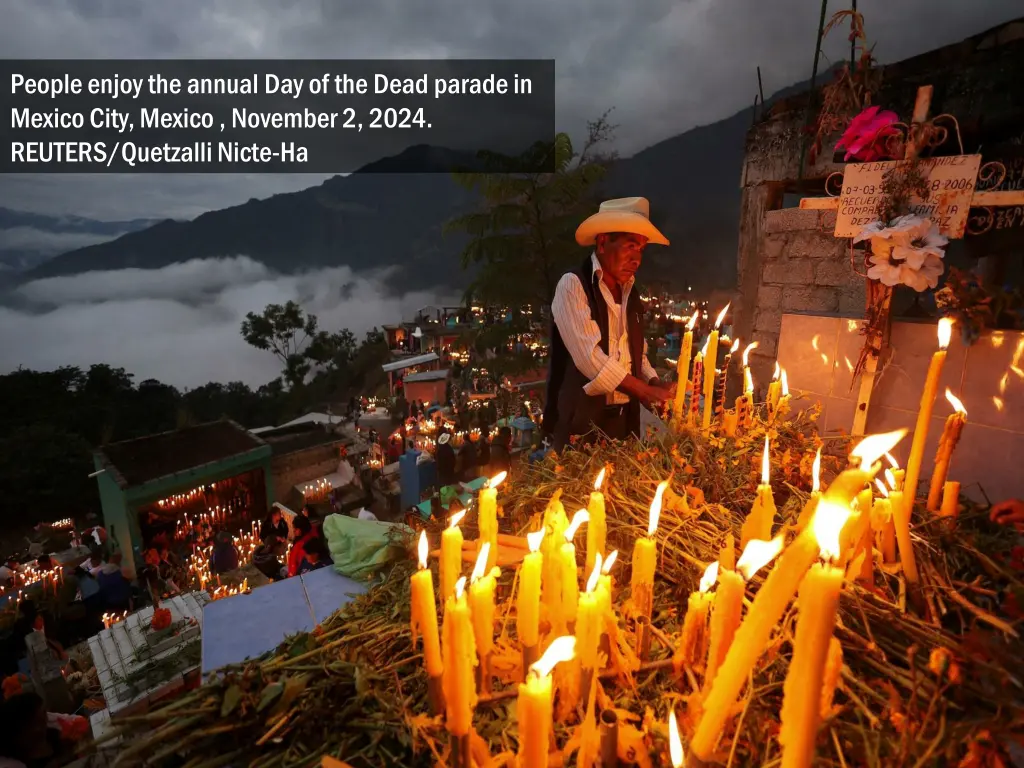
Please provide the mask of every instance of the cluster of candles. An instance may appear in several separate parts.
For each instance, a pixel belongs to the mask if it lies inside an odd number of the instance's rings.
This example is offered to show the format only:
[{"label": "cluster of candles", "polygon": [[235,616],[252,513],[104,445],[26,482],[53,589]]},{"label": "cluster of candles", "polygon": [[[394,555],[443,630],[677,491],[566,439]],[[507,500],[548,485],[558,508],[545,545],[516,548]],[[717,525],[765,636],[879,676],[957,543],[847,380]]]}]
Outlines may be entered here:
[{"label": "cluster of candles", "polygon": [[[820,488],[820,450],[813,466],[814,489],[798,523],[796,538],[786,547],[782,535],[771,536],[776,512],[768,482],[768,444],[762,459],[764,476],[742,537],[740,558],[729,536],[719,559],[706,567],[697,590],[690,595],[675,657],[689,664],[706,658],[701,715],[689,744],[692,755],[708,762],[743,688],[794,597],[800,596],[793,655],[785,685],[780,738],[784,766],[811,766],[823,699],[829,701],[838,681],[836,658],[842,648],[833,636],[843,579],[869,575],[876,545],[887,562],[893,560],[898,546],[905,575],[911,581],[913,556],[901,488],[903,476],[890,452],[907,430],[867,437],[853,450],[851,465],[825,491]],[[557,681],[560,698],[569,698],[569,708],[590,697],[587,718],[592,719],[592,682],[603,660],[600,651],[609,621],[613,623],[611,566],[617,553],[604,554],[605,517],[602,470],[588,504],[569,520],[556,494],[545,511],[542,529],[526,536],[528,549],[519,570],[516,628],[523,655],[524,680],[518,688],[519,764],[542,767],[548,765],[555,684],[551,674],[557,663],[570,663],[569,672]],[[453,516],[441,539],[440,574],[444,619],[440,633],[425,532],[419,542],[420,570],[411,577],[413,637],[422,637],[433,707],[445,713],[456,765],[468,764],[463,756],[478,696],[491,692],[490,654],[494,646],[496,552],[500,537],[496,523],[496,476],[480,491],[477,560],[468,581],[462,574],[462,512]],[[636,616],[637,652],[650,623],[655,585],[658,520],[668,481],[659,484],[650,508],[648,535],[635,541],[630,596]],[[592,766],[598,753],[598,730],[583,724],[578,765]],[[673,766],[683,766],[683,744],[673,712],[669,717],[669,756]],[[584,588],[581,594],[574,539],[581,525],[588,525]],[[774,565],[744,614],[744,598],[752,575],[776,559]],[[541,605],[547,608],[551,632],[541,637]],[[887,455],[886,481],[875,480]],[[871,483],[881,492],[875,501]]]},{"label": "cluster of candles", "polygon": [[175,539],[179,540],[188,538],[194,533],[202,532],[216,524],[224,524],[232,513],[229,508],[218,505],[214,507],[208,507],[205,511],[195,513],[193,517],[188,513],[177,519],[175,530]]},{"label": "cluster of candles", "polygon": [[[190,506],[198,502],[205,500],[205,487],[199,487],[182,494],[177,494],[157,502],[157,506],[163,509],[186,507]],[[216,483],[210,483],[209,488],[216,488]]]},{"label": "cluster of candles", "polygon": [[241,594],[246,594],[249,590],[247,578],[240,584],[232,586],[225,585],[219,586],[209,592],[210,600],[213,601]]},{"label": "cluster of candles", "polygon": [[[200,590],[206,590],[208,585],[215,581],[220,589],[220,577],[211,574],[209,559],[213,549],[212,545],[205,547],[194,547],[193,551],[188,560],[188,572],[199,584]],[[257,524],[254,522],[250,530],[242,530],[236,535],[232,537],[232,542],[238,554],[240,564],[247,563],[252,559],[253,554],[259,543]],[[228,596],[226,593],[220,596]]]},{"label": "cluster of candles", "polygon": [[123,612],[112,612],[103,614],[102,619],[105,629],[109,629],[113,626],[123,621],[128,617],[129,613],[127,610]]},{"label": "cluster of candles", "polygon": [[[36,585],[40,585],[44,595],[49,587],[55,595],[64,580],[63,568],[59,566],[46,570],[38,568],[35,564],[28,564],[13,573],[11,587],[19,589],[18,601],[21,599],[21,590],[30,588]],[[4,589],[0,588],[1,595]]]},{"label": "cluster of candles", "polygon": [[50,523],[50,527],[58,529],[69,528],[73,527],[74,523],[73,519],[69,518],[65,518],[60,520]]},{"label": "cluster of candles", "polygon": [[304,502],[322,502],[327,500],[333,490],[333,486],[331,482],[325,478],[304,485],[302,491]]}]

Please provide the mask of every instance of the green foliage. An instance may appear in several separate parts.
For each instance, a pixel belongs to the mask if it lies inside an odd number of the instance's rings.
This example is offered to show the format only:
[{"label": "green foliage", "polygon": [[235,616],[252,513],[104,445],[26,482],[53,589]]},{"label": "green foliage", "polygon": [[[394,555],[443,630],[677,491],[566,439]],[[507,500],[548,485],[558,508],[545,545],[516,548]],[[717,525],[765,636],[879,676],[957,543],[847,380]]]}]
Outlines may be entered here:
[{"label": "green foliage", "polygon": [[558,278],[583,257],[574,237],[575,228],[594,210],[596,185],[603,177],[611,155],[598,155],[597,147],[610,139],[614,131],[605,115],[590,124],[588,138],[581,152],[576,153],[567,134],[558,134],[551,143],[538,143],[527,152],[533,159],[553,157],[554,172],[528,174],[511,172],[522,165],[521,161],[491,153],[481,153],[487,173],[455,174],[456,180],[467,189],[477,193],[484,200],[480,209],[446,222],[445,232],[459,232],[471,237],[462,254],[463,268],[477,268],[470,292],[482,302],[510,306],[531,305],[538,308],[550,303]]},{"label": "green foliage", "polygon": [[257,349],[271,351],[284,365],[283,378],[293,388],[301,386],[314,366],[335,366],[346,361],[355,349],[355,337],[347,330],[333,334],[318,328],[318,320],[315,315],[306,313],[298,303],[289,300],[285,305],[269,304],[260,315],[249,311],[241,326],[241,333],[246,342]]}]

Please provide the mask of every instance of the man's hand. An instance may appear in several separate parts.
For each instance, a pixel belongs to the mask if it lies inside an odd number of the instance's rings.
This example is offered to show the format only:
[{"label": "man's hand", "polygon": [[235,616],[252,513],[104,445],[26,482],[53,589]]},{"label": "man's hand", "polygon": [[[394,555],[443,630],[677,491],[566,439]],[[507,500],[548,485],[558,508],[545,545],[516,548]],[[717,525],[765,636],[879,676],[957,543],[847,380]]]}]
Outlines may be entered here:
[{"label": "man's hand", "polygon": [[1014,525],[1019,528],[1024,526],[1024,500],[1020,499],[1008,499],[993,506],[990,511],[990,519],[994,522],[1001,524]]},{"label": "man's hand", "polygon": [[672,387],[661,382],[656,379],[649,383],[646,387],[643,398],[647,404],[657,405],[666,402],[673,396]]}]

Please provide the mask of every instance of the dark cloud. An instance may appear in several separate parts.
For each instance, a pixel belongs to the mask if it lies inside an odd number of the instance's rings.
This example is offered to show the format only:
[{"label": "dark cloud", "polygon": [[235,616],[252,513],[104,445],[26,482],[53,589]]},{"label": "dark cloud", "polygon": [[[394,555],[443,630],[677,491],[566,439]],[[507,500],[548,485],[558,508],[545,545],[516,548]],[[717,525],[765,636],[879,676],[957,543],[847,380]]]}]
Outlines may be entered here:
[{"label": "dark cloud", "polygon": [[[626,155],[699,124],[713,122],[751,104],[757,90],[756,67],[760,64],[767,93],[809,76],[820,4],[811,0],[652,0],[636,3],[607,0],[518,0],[514,2],[467,0],[344,2],[337,0],[178,0],[162,3],[131,0],[7,0],[0,32],[0,47],[9,58],[292,58],[523,58],[536,57],[557,59],[559,127],[579,136],[587,121],[613,105],[620,129],[618,149]],[[80,181],[56,176],[41,180],[10,176],[0,190],[0,205],[46,211],[62,210],[105,218],[184,216],[258,196],[305,187],[322,177],[96,177]],[[882,61],[898,60],[987,29],[1021,13],[1020,0],[860,0],[869,35]],[[844,30],[826,40],[825,57],[832,61],[849,55]]]},{"label": "dark cloud", "polygon": [[451,303],[452,298],[425,292],[389,296],[382,285],[383,275],[355,275],[345,267],[288,276],[277,275],[251,259],[240,257],[229,259],[194,260],[155,270],[130,269],[37,280],[17,289],[20,308],[0,307],[0,372],[21,366],[45,370],[67,365],[111,364],[136,374],[136,381],[151,377],[181,387],[196,387],[210,380],[240,380],[257,387],[280,374],[280,367],[272,354],[247,347],[240,335],[240,325],[247,311],[259,311],[267,304],[296,300],[319,318],[321,327],[328,330],[351,329],[360,339],[368,329],[414,315],[421,306]]}]

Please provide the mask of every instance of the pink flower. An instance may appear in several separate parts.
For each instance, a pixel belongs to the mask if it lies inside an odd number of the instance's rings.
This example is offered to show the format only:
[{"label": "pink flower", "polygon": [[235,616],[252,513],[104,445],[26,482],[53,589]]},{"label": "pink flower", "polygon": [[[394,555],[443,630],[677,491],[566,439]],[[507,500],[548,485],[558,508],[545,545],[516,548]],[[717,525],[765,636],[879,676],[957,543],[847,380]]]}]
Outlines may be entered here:
[{"label": "pink flower", "polygon": [[898,121],[898,115],[891,111],[881,111],[877,105],[864,110],[852,120],[841,138],[836,145],[837,150],[846,149],[845,161],[853,159],[863,162],[872,162],[886,157],[885,146],[887,138],[898,134],[898,130],[892,126]]}]

